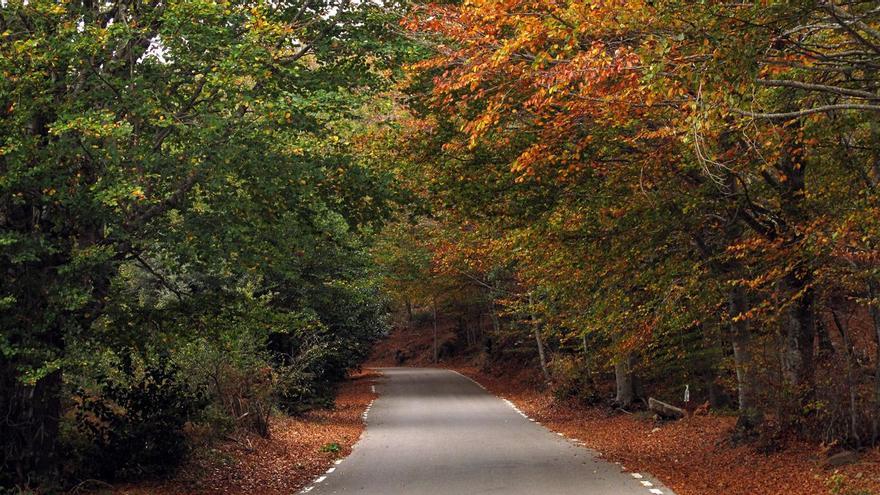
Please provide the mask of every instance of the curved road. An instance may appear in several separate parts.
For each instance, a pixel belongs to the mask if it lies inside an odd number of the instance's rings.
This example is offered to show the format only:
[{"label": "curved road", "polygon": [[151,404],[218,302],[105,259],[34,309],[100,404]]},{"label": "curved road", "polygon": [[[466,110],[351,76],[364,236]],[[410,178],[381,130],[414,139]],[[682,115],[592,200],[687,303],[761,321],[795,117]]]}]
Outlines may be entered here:
[{"label": "curved road", "polygon": [[369,410],[367,428],[351,455],[302,491],[311,495],[346,494],[381,495],[460,495],[483,494],[525,495],[674,495],[671,491],[646,475],[623,472],[619,465],[597,459],[594,453],[567,440],[529,420],[503,400],[492,395],[464,376],[448,370],[405,368],[381,368],[384,377],[376,387],[380,396]]}]

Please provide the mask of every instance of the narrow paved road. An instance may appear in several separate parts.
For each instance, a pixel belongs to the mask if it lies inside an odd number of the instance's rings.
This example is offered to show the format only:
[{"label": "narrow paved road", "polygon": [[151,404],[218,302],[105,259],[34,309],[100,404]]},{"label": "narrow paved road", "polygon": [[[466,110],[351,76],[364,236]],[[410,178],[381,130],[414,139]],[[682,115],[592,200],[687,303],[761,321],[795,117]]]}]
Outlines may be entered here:
[{"label": "narrow paved road", "polygon": [[322,479],[305,489],[310,495],[345,494],[393,495],[465,495],[480,494],[531,495],[644,495],[659,494],[672,495],[671,491],[647,476],[638,479],[615,464],[599,460],[589,451],[528,420],[502,400],[488,393],[469,379],[451,371],[432,369],[389,368],[381,370],[385,376],[376,387],[380,395],[370,410],[364,435],[351,454]]}]

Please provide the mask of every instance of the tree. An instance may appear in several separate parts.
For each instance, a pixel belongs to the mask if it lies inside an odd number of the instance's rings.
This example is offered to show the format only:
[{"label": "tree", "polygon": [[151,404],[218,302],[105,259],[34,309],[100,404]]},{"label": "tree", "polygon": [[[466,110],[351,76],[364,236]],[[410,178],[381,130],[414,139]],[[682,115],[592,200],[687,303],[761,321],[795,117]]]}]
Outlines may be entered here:
[{"label": "tree", "polygon": [[[348,156],[334,126],[381,78],[373,67],[388,55],[370,51],[386,18],[376,7],[346,1],[220,2],[193,0],[164,2],[12,1],[0,8],[0,258],[2,262],[0,393],[3,483],[36,483],[57,471],[57,440],[65,371],[73,369],[67,352],[72,346],[103,339],[104,344],[147,347],[148,332],[130,331],[146,312],[189,315],[188,323],[217,311],[245,280],[277,310],[307,314],[315,307],[329,331],[349,331],[371,315],[356,282],[369,276],[354,254],[363,251],[362,233],[380,222],[389,197],[386,181]],[[136,272],[160,286],[153,293],[169,295],[176,303],[154,298],[154,308],[121,298]],[[327,291],[343,295],[366,311],[332,320],[326,310]],[[159,317],[145,320],[164,326],[168,323]]]}]

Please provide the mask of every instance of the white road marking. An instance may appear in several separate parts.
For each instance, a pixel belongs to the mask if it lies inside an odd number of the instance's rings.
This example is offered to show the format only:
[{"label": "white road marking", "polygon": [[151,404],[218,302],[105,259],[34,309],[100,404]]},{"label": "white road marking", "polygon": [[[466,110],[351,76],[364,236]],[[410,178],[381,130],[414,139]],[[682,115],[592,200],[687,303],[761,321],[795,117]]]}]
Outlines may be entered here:
[{"label": "white road marking", "polygon": [[312,486],[310,486],[302,490],[303,493],[307,493],[313,489],[314,487]]},{"label": "white road marking", "polygon": [[450,370],[450,371],[463,377],[472,382],[484,390],[487,390],[486,387],[472,378],[465,375],[459,372],[454,370]]},{"label": "white road marking", "polygon": [[324,481],[327,477],[325,476],[321,476],[315,480],[315,483],[320,483]]},{"label": "white road marking", "polygon": [[342,459],[340,459],[335,461],[334,460],[334,464],[338,465],[342,463],[343,462]]},{"label": "white road marking", "polygon": [[643,481],[639,482],[644,486],[647,487],[651,487],[654,485],[649,481]]},{"label": "white road marking", "polygon": [[631,473],[632,477],[639,479],[644,478],[642,477],[644,476],[639,473]]},{"label": "white road marking", "polygon": [[653,488],[648,491],[651,493],[657,495],[663,495],[663,491],[659,489]]},{"label": "white road marking", "polygon": [[326,472],[328,474],[329,474],[335,471],[336,468],[334,467],[329,468]]}]

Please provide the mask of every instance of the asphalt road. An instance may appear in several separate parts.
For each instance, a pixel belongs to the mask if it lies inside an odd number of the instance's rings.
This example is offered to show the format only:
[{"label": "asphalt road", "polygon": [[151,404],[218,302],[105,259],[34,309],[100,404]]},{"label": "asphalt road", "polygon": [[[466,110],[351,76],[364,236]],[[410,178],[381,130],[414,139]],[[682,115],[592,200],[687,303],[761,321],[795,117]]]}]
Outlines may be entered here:
[{"label": "asphalt road", "polygon": [[349,457],[341,461],[327,474],[304,490],[311,495],[347,494],[392,495],[463,495],[480,494],[531,495],[674,495],[671,491],[647,475],[624,472],[619,465],[597,459],[593,453],[529,420],[503,400],[492,395],[462,375],[446,370],[406,368],[382,368],[384,377],[376,387],[380,396],[369,410],[365,433]]}]

